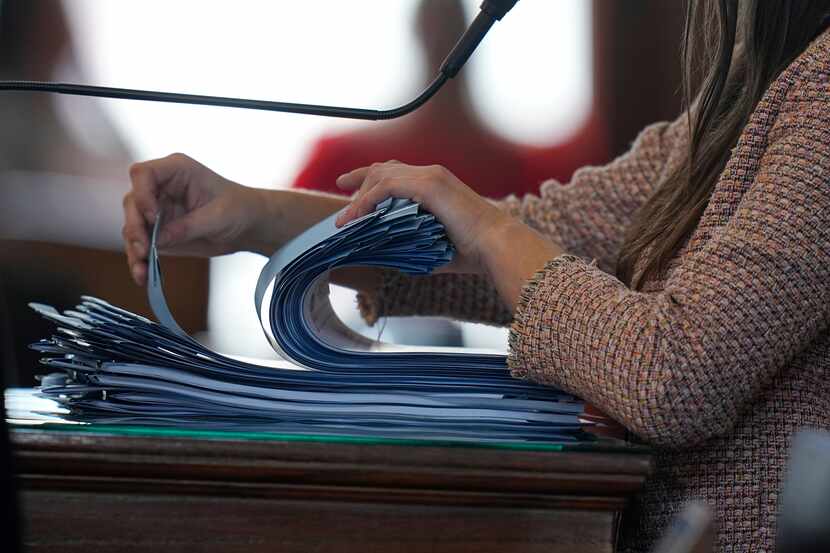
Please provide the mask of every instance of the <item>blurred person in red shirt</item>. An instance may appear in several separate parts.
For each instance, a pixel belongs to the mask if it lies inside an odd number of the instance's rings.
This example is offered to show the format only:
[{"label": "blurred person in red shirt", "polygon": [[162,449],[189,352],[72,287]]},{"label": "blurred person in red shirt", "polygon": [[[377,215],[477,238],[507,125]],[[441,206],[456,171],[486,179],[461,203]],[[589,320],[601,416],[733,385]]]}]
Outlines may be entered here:
[{"label": "blurred person in red shirt", "polygon": [[[293,187],[343,194],[334,184],[337,177],[356,168],[393,159],[412,165],[442,164],[482,195],[494,198],[537,192],[541,182],[552,177],[565,183],[576,168],[605,161],[604,133],[595,113],[573,138],[564,144],[548,147],[530,147],[509,142],[487,129],[474,112],[468,84],[462,72],[446,84],[442,90],[419,110],[399,120],[373,123],[371,128],[323,137],[314,146],[307,162],[293,183]],[[444,59],[466,28],[464,9],[461,0],[423,0],[416,11],[415,28],[425,59],[426,76],[430,78],[437,73]]]}]

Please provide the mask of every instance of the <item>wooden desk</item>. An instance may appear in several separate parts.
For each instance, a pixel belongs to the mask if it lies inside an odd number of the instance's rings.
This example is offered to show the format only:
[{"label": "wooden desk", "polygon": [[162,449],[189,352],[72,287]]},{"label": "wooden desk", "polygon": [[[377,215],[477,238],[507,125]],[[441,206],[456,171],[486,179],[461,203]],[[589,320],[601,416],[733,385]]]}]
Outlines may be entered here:
[{"label": "wooden desk", "polygon": [[63,431],[13,430],[11,434],[21,486],[27,545],[31,551],[92,552],[172,551],[271,552],[429,552],[474,551],[478,553],[551,552],[612,552],[617,516],[628,498],[640,488],[651,467],[650,457],[639,448],[610,451],[593,446],[586,451],[544,451],[425,445],[358,444],[341,441],[293,441],[126,435]]}]

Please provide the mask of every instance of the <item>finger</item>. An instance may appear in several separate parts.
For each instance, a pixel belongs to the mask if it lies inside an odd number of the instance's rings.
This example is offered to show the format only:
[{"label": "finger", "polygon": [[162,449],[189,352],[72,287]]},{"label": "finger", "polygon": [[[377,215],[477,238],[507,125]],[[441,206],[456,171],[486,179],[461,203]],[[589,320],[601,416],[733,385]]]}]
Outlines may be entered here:
[{"label": "finger", "polygon": [[336,180],[336,186],[343,190],[356,190],[361,186],[371,168],[372,167],[362,167],[339,176]]},{"label": "finger", "polygon": [[367,171],[358,191],[354,193],[348,206],[340,212],[335,221],[335,226],[340,227],[355,218],[355,206],[360,203],[363,196],[383,177],[375,165]]},{"label": "finger", "polygon": [[360,210],[354,209],[354,215],[361,216],[367,212],[366,207],[370,211],[374,210],[375,206],[389,196],[382,196],[373,203],[365,199],[367,194],[381,183],[393,183],[397,186],[418,181],[422,181],[426,178],[432,176],[431,168],[403,164],[395,160],[391,160],[374,168],[367,176],[358,194],[352,200],[353,207],[362,206]]},{"label": "finger", "polygon": [[399,161],[394,159],[381,163],[374,163],[369,166],[356,169],[337,178],[336,185],[343,190],[355,190],[360,188],[370,173],[379,171],[400,165],[402,165]]},{"label": "finger", "polygon": [[226,207],[222,201],[216,200],[209,203],[202,207],[187,213],[167,223],[162,227],[158,240],[158,246],[167,249],[174,248],[215,235],[223,228],[228,226]]},{"label": "finger", "polygon": [[385,163],[372,165],[367,172],[358,192],[354,194],[349,206],[343,210],[335,221],[335,225],[339,227],[356,218],[357,216],[356,205],[362,205],[363,197],[380,182],[387,178],[395,177],[395,175],[411,173],[417,170],[416,167],[404,165],[394,159]]},{"label": "finger", "polygon": [[136,208],[133,195],[130,193],[125,196],[124,203],[124,211],[125,223],[122,230],[125,246],[125,252],[130,270],[138,284],[143,284],[140,278],[136,278],[136,272],[141,273],[141,267],[144,266],[143,272],[146,277],[146,261],[149,249],[149,240],[145,222],[143,218]]},{"label": "finger", "polygon": [[128,193],[124,198],[123,202],[124,216],[124,225],[122,231],[122,235],[125,241],[125,245],[130,245],[135,247],[139,251],[144,249],[146,256],[146,250],[149,245],[149,236],[146,223],[138,209],[135,202],[135,198],[133,193]]},{"label": "finger", "polygon": [[128,266],[132,272],[133,268],[137,265],[146,263],[148,257],[146,249],[135,242],[125,242],[125,251]]},{"label": "finger", "polygon": [[149,162],[133,164],[129,170],[129,174],[132,185],[132,194],[136,209],[141,215],[143,220],[149,223],[154,220],[158,211],[158,184],[155,178]]},{"label": "finger", "polygon": [[147,278],[148,270],[147,263],[137,263],[132,266],[130,273],[133,279],[136,284],[142,287],[146,286],[147,282]]},{"label": "finger", "polygon": [[184,179],[179,178],[184,170],[194,163],[192,159],[185,155],[177,153],[161,158],[133,164],[130,168],[129,173],[135,197],[135,202],[138,210],[149,224],[153,223],[159,208],[159,198],[163,195],[173,198],[181,197],[186,190]]},{"label": "finger", "polygon": [[358,199],[354,202],[352,214],[354,218],[358,218],[374,211],[379,203],[393,195],[397,197],[405,198],[409,197],[399,184],[406,178],[399,176],[385,178],[370,188]]},{"label": "finger", "polygon": [[358,199],[351,205],[353,218],[359,218],[375,210],[378,204],[391,197],[411,199],[423,204],[426,188],[430,185],[430,181],[421,178],[416,174],[403,173],[384,178],[370,188]]}]

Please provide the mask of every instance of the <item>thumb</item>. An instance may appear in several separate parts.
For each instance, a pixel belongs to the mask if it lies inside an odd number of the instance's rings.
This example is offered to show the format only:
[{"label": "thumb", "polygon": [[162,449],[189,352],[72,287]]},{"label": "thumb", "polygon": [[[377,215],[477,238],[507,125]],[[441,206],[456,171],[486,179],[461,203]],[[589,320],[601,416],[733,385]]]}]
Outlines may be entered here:
[{"label": "thumb", "polygon": [[222,220],[222,207],[218,201],[213,201],[201,207],[187,213],[175,219],[165,223],[160,232],[158,243],[158,247],[170,248],[182,245],[200,239],[210,237],[219,231],[224,224]]}]

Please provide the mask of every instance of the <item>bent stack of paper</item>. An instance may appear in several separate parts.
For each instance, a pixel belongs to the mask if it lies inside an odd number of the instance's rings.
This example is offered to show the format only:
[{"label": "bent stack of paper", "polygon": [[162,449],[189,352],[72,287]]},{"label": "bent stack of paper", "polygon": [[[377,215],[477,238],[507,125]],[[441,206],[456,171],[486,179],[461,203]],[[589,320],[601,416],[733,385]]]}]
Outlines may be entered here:
[{"label": "bent stack of paper", "polygon": [[488,441],[493,440],[559,442],[584,438],[583,402],[552,388],[535,385],[510,377],[504,354],[445,348],[408,348],[369,340],[349,330],[334,314],[328,300],[327,272],[336,266],[365,265],[395,268],[410,274],[426,274],[451,260],[453,251],[442,225],[416,203],[395,199],[381,203],[373,213],[337,229],[332,215],[276,252],[262,271],[255,294],[255,304],[266,336],[284,359],[261,366],[214,353],[185,334],[175,322],[164,299],[155,241],[159,223],[153,233],[148,294],[159,324],[89,296],[74,309],[61,313],[48,306],[32,304],[33,308],[58,326],[56,335],[31,346],[46,355],[42,363],[61,372],[42,377],[41,393],[62,403],[75,421],[117,424],[136,424],[218,429],[242,429],[292,433]]}]

